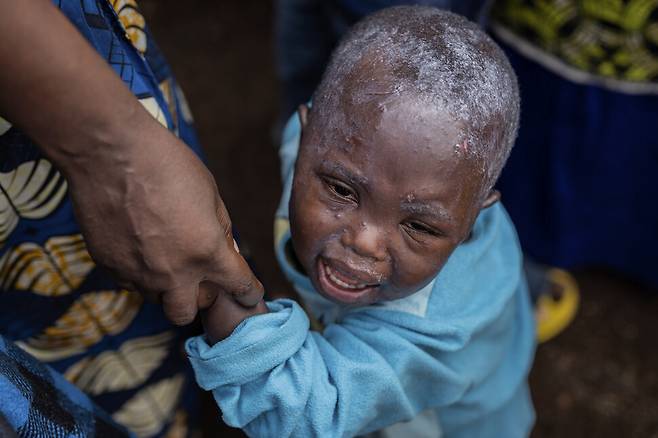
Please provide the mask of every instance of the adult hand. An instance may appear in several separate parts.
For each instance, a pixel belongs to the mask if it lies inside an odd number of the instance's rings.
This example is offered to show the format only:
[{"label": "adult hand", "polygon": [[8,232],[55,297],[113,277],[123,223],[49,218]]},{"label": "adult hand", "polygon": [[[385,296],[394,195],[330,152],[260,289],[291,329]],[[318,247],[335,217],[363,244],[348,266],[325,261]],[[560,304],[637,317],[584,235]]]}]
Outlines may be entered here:
[{"label": "adult hand", "polygon": [[234,296],[241,305],[252,306],[259,302],[263,294],[262,287],[234,246],[230,219],[210,173],[194,154],[166,130],[151,125],[156,122],[147,115],[142,122],[145,126],[136,126],[130,131],[138,134],[130,137],[131,147],[118,149],[128,151],[125,155],[115,154],[98,161],[92,159],[67,175],[75,211],[90,253],[96,262],[111,271],[123,287],[160,297],[166,315],[177,325],[191,322],[199,308],[205,308],[213,302],[215,296],[199,293],[199,282],[210,281]]},{"label": "adult hand", "polygon": [[199,295],[199,283],[206,280],[216,283],[220,289],[234,295],[243,306],[253,306],[260,302],[263,288],[233,246],[230,221],[210,173],[187,147],[147,112],[118,77],[49,0],[23,2],[0,0],[0,111],[3,116],[30,135],[67,179],[76,214],[91,255],[97,263],[109,269],[124,287],[160,296],[167,317],[177,324],[185,324],[193,319],[199,307],[206,307],[214,301],[215,296]]}]

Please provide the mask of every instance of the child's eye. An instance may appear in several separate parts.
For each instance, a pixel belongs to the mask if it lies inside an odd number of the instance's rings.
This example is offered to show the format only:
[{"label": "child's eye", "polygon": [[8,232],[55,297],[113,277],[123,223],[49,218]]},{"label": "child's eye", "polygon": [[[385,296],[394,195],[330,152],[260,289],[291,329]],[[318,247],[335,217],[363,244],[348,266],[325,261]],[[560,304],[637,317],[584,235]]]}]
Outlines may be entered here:
[{"label": "child's eye", "polygon": [[341,183],[333,180],[325,180],[325,183],[330,191],[335,195],[340,198],[346,200],[352,201],[356,201],[357,197],[353,190]]},{"label": "child's eye", "polygon": [[402,225],[406,228],[409,233],[426,235],[433,236],[439,236],[440,233],[428,226],[422,223],[418,222],[407,222]]}]

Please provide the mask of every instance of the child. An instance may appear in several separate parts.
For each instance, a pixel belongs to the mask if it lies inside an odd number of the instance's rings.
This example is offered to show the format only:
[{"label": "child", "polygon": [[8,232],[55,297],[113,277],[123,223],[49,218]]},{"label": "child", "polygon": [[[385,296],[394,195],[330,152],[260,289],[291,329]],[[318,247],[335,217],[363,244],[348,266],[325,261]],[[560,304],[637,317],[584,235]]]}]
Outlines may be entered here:
[{"label": "child", "polygon": [[492,188],[513,144],[518,124],[519,99],[515,76],[501,50],[477,26],[454,14],[427,7],[395,7],[379,12],[356,25],[336,50],[310,109],[303,107],[286,129],[282,156],[285,191],[277,216],[277,258],[312,314],[325,326],[322,332],[310,331],[307,315],[294,300],[279,300],[251,309],[242,308],[228,295],[221,294],[205,316],[206,337],[191,338],[186,347],[200,385],[213,393],[227,423],[255,436],[341,437],[378,432],[378,436],[527,437],[534,419],[526,379],[533,355],[533,322],[521,268],[521,256],[514,229]]}]

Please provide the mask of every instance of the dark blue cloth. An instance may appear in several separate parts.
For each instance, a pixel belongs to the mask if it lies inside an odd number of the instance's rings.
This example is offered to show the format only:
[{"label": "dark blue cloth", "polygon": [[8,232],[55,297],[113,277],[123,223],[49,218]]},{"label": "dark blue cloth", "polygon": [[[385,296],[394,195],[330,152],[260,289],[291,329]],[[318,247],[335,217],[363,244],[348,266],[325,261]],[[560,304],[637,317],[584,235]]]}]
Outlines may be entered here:
[{"label": "dark blue cloth", "polygon": [[505,204],[516,226],[524,250],[538,261],[568,268],[591,265],[608,266],[658,287],[658,153],[658,138],[656,131],[658,108],[658,95],[628,95],[595,86],[571,83],[508,47],[504,47],[520,81],[522,104],[521,123],[518,139],[498,184]]},{"label": "dark blue cloth", "polygon": [[472,20],[478,21],[481,11],[487,0],[389,0],[335,0],[335,2],[343,12],[356,20],[384,8],[403,5],[418,5],[431,6],[452,11],[465,16]]}]

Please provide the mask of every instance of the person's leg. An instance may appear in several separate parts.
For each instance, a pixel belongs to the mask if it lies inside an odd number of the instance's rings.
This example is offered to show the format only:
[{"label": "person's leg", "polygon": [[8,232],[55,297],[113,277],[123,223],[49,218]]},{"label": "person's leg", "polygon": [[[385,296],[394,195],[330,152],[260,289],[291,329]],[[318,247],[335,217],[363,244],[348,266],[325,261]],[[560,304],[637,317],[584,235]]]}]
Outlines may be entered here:
[{"label": "person's leg", "polygon": [[299,104],[308,102],[315,88],[321,77],[336,39],[329,20],[326,15],[323,0],[278,0],[276,7],[275,27],[276,37],[276,70],[281,85],[280,126],[277,133],[285,122],[296,110]]}]

